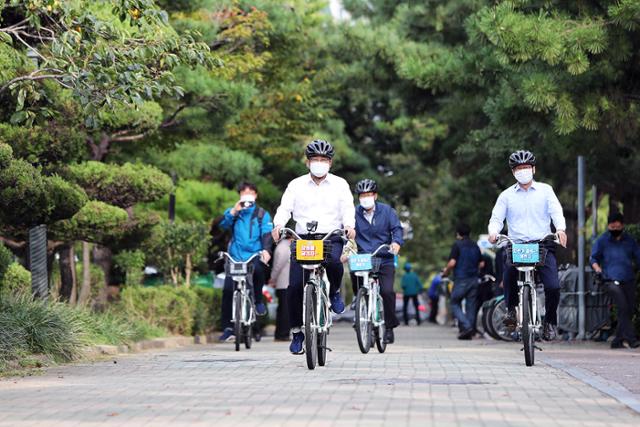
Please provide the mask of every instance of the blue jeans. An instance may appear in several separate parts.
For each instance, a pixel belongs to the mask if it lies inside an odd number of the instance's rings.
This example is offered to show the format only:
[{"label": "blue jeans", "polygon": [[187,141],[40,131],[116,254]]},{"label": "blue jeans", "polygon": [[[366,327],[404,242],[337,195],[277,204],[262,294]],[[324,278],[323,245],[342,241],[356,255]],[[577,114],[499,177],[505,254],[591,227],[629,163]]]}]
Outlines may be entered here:
[{"label": "blue jeans", "polygon": [[[453,315],[458,321],[458,325],[461,332],[472,329],[475,322],[477,299],[478,277],[473,277],[471,278],[459,279],[454,282],[454,284],[451,296],[451,306]],[[461,303],[464,298],[465,302],[465,312],[463,312]]]}]

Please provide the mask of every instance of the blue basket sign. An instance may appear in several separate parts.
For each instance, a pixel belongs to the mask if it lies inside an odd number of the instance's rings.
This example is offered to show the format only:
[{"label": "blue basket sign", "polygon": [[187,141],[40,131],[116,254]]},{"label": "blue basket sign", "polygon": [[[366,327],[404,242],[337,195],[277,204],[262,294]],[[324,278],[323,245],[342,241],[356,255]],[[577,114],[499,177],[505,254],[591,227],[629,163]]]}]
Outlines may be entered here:
[{"label": "blue basket sign", "polygon": [[539,245],[540,244],[534,243],[530,244],[513,244],[512,249],[512,263],[534,264],[540,262]]},{"label": "blue basket sign", "polygon": [[373,266],[372,263],[372,256],[369,254],[354,254],[349,257],[349,267],[352,272],[359,271],[365,271],[372,270]]}]

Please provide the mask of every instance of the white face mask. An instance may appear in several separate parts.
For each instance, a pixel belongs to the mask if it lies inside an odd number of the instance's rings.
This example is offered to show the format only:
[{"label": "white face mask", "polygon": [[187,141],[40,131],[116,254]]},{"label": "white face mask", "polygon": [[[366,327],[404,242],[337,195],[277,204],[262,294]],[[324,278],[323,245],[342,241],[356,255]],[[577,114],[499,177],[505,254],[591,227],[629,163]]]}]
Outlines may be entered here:
[{"label": "white face mask", "polygon": [[246,195],[242,195],[240,199],[241,202],[255,202],[256,198],[254,195],[248,194],[244,194]]},{"label": "white face mask", "polygon": [[524,185],[530,183],[533,179],[533,169],[531,168],[524,168],[526,169],[522,169],[515,171],[514,175],[516,179],[519,183]]},{"label": "white face mask", "polygon": [[368,196],[370,197],[364,197],[359,199],[360,201],[360,205],[364,208],[368,210],[374,207],[375,203],[375,200],[373,196]]},{"label": "white face mask", "polygon": [[329,163],[326,162],[312,161],[309,166],[310,171],[315,177],[320,178],[325,176],[328,174],[330,167]]}]

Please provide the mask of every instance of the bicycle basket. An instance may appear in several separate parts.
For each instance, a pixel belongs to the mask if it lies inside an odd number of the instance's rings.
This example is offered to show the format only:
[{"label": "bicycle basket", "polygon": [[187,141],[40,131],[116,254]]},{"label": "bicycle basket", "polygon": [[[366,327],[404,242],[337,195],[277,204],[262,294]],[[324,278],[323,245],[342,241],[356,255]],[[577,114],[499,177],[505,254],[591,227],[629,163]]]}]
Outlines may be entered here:
[{"label": "bicycle basket", "polygon": [[507,264],[517,267],[520,266],[544,266],[548,249],[538,243],[517,243],[515,244],[509,244],[506,250]]},{"label": "bicycle basket", "polygon": [[373,269],[372,260],[373,257],[369,254],[354,254],[349,257],[349,267],[351,272],[364,271],[369,271]]},{"label": "bicycle basket", "polygon": [[241,263],[235,263],[228,260],[225,264],[225,274],[234,276],[245,275],[253,272],[253,264]]},{"label": "bicycle basket", "polygon": [[318,264],[326,261],[329,257],[331,253],[332,245],[331,241],[327,240],[295,240],[295,249],[291,251],[292,259],[299,264]]}]

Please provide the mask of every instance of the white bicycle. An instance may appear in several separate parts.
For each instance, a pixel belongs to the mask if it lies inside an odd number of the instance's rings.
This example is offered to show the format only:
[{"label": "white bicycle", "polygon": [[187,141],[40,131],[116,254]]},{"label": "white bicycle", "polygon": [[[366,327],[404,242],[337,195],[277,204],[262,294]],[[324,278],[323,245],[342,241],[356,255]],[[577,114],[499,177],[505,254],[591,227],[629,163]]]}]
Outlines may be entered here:
[{"label": "white bicycle", "polygon": [[253,274],[253,260],[260,255],[255,254],[245,262],[239,262],[235,260],[226,252],[220,252],[220,256],[226,258],[225,269],[226,274],[230,276],[234,283],[233,301],[232,310],[232,323],[234,324],[235,344],[235,350],[238,352],[243,341],[246,348],[250,350],[252,343],[252,329],[256,321],[256,313],[253,288],[249,280],[250,275]]},{"label": "white bicycle", "polygon": [[[308,271],[308,278],[304,283],[303,313],[305,348],[307,367],[311,370],[315,369],[316,363],[322,367],[326,364],[327,336],[332,325],[332,318],[330,310],[331,304],[329,298],[330,285],[326,273],[325,264],[331,252],[331,243],[330,238],[337,235],[344,238],[344,230],[338,229],[332,231],[320,239],[304,240],[294,231],[288,228],[283,228],[280,232],[282,237],[289,235],[293,237],[295,244],[292,251],[292,257],[303,269]],[[314,233],[318,222],[312,222],[306,225],[310,234]]]},{"label": "white bicycle", "polygon": [[382,259],[376,255],[383,249],[389,250],[390,246],[386,244],[380,246],[371,254],[354,254],[349,257],[349,263],[350,271],[363,280],[357,292],[355,307],[355,328],[358,345],[362,353],[368,353],[374,341],[379,352],[383,354],[387,347],[384,338],[385,326],[383,301],[381,296],[378,275]]}]

